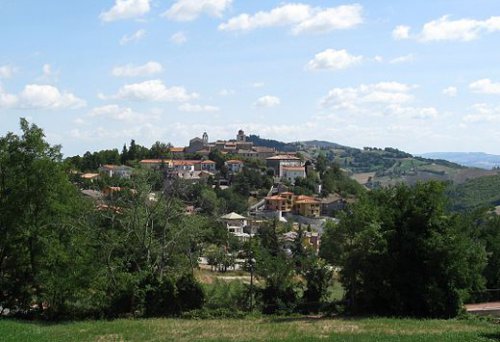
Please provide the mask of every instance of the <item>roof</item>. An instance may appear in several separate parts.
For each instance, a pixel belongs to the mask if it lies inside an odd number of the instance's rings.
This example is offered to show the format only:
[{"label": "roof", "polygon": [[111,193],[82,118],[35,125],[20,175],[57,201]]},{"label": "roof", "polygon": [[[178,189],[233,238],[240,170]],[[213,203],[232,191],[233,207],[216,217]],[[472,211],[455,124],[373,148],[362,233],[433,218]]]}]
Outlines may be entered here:
[{"label": "roof", "polygon": [[294,195],[294,193],[292,192],[286,191],[288,192],[281,192],[280,195]]},{"label": "roof", "polygon": [[302,200],[298,200],[294,202],[297,204],[320,204],[320,201],[319,201],[315,199],[304,199]]},{"label": "roof", "polygon": [[185,148],[183,147],[171,147],[170,150],[170,152],[184,152]]},{"label": "roof", "polygon": [[225,161],[227,162],[225,163],[232,164],[243,164],[243,161],[239,160],[232,159],[232,160]]},{"label": "roof", "polygon": [[283,166],[282,168],[283,170],[298,171],[304,171],[305,173],[305,167],[303,166]]},{"label": "roof", "polygon": [[205,160],[200,163],[205,164],[215,164],[217,163],[211,160]]},{"label": "roof", "polygon": [[292,155],[279,155],[275,156],[266,158],[266,160],[299,160],[301,159],[297,157]]},{"label": "roof", "polygon": [[86,179],[91,179],[99,177],[99,174],[97,173],[87,173],[83,174],[79,177]]},{"label": "roof", "polygon": [[237,220],[246,219],[245,217],[238,214],[234,212],[229,213],[221,217],[222,219],[231,220]]},{"label": "roof", "polygon": [[170,160],[158,159],[145,159],[140,161],[141,164],[155,164],[168,163],[169,161]]},{"label": "roof", "polygon": [[276,200],[285,201],[286,199],[278,195],[273,195],[275,196],[270,196],[264,198],[267,200]]}]

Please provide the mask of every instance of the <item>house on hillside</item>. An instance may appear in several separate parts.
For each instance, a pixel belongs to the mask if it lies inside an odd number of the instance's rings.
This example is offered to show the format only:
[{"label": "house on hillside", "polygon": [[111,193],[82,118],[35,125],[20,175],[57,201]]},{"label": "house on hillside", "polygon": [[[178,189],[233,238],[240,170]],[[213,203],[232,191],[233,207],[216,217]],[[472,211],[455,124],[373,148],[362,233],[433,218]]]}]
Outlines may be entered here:
[{"label": "house on hillside", "polygon": [[286,179],[292,182],[298,177],[306,177],[305,168],[302,163],[301,159],[295,156],[291,155],[279,155],[267,158],[266,159],[266,164],[268,168],[273,170],[275,177],[282,179]]},{"label": "house on hillside", "polygon": [[250,235],[244,232],[244,229],[247,225],[247,221],[246,217],[240,215],[234,212],[224,215],[220,219],[225,225],[226,229],[231,233],[240,239],[244,240],[249,239]]},{"label": "house on hillside", "polygon": [[133,168],[128,166],[122,165],[113,165],[107,164],[99,167],[98,172],[99,170],[99,174],[108,176],[109,177],[116,177],[128,179],[132,176]]},{"label": "house on hillside", "polygon": [[225,162],[226,167],[227,167],[229,172],[235,174],[235,173],[239,173],[243,168],[244,163],[240,160],[236,160],[232,159]]}]

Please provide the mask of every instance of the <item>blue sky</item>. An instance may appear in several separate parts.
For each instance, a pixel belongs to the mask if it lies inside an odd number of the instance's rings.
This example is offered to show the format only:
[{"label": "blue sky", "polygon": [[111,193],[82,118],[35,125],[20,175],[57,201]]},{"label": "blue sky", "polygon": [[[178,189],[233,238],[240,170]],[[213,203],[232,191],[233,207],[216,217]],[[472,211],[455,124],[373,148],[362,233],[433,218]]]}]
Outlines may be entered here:
[{"label": "blue sky", "polygon": [[56,1],[0,0],[0,134],[18,130],[19,117],[25,117],[43,128],[50,142],[62,144],[65,155],[80,154],[88,150],[118,148],[132,140],[149,147],[157,140],[183,146],[193,137],[207,131],[211,140],[233,138],[240,127],[248,133],[285,141],[323,139],[351,146],[393,146],[412,153],[436,151],[481,151],[500,154],[500,6],[496,0],[372,1],[328,1],[146,0]]}]

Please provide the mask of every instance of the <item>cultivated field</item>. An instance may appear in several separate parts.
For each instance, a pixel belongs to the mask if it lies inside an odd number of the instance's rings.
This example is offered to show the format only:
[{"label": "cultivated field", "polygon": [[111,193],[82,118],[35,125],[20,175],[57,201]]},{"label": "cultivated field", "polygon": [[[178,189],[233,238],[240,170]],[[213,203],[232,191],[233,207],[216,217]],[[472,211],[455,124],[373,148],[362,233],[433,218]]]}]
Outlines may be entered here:
[{"label": "cultivated field", "polygon": [[500,341],[500,325],[490,322],[478,320],[421,320],[399,319],[326,319],[311,317],[291,317],[289,318],[257,318],[241,320],[194,320],[172,319],[143,319],[139,320],[125,319],[110,321],[92,321],[73,323],[49,324],[0,320],[0,341],[37,341],[41,342],[74,341],[326,341],[448,341],[453,342],[468,341]]}]

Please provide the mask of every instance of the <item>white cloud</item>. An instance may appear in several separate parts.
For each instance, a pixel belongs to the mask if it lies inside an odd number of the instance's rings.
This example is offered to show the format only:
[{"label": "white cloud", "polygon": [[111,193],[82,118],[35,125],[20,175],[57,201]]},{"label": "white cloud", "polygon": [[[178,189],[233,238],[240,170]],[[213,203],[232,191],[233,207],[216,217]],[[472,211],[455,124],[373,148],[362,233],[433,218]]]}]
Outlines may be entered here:
[{"label": "white cloud", "polygon": [[146,30],[144,29],[139,29],[139,30],[130,35],[124,35],[120,40],[120,45],[125,45],[132,42],[136,42],[144,38],[146,34]]},{"label": "white cloud", "polygon": [[0,79],[2,78],[6,79],[12,77],[16,70],[13,66],[7,65],[2,65],[4,66],[0,66]]},{"label": "white cloud", "polygon": [[50,64],[44,64],[42,68],[43,76],[50,77],[52,73],[52,69]]},{"label": "white cloud", "polygon": [[466,18],[454,20],[450,19],[450,15],[445,15],[438,19],[428,22],[424,24],[420,33],[410,37],[409,33],[410,29],[408,26],[399,26],[394,29],[393,36],[396,39],[406,39],[415,38],[422,42],[441,41],[459,41],[468,42],[479,38],[482,34],[500,31],[500,16],[493,17],[483,20],[479,20]]},{"label": "white cloud", "polygon": [[163,68],[161,64],[154,61],[150,61],[143,65],[136,66],[132,64],[126,64],[128,65],[114,67],[112,71],[112,75],[116,77],[142,77],[160,73],[163,72]]},{"label": "white cloud", "polygon": [[463,117],[463,121],[467,123],[500,123],[500,107],[494,107],[488,104],[480,103],[481,104],[476,104],[471,107],[473,113],[467,115]]},{"label": "white cloud", "polygon": [[49,85],[44,85],[30,84],[25,86],[25,87],[19,96],[19,101],[23,107],[46,109],[76,109],[84,107],[87,103],[85,101],[75,96],[74,94],[66,92],[61,92],[56,87]]},{"label": "white cloud", "polygon": [[180,31],[175,33],[170,37],[170,41],[174,43],[179,45],[184,43],[187,41],[187,37],[185,33]]},{"label": "white cloud", "polygon": [[0,89],[0,108],[18,108],[41,109],[51,109],[55,110],[60,109],[77,109],[85,106],[86,102],[73,94],[68,92],[62,92],[54,86],[48,85],[29,84],[25,86],[21,93],[17,95],[6,93],[1,86]]},{"label": "white cloud", "polygon": [[385,59],[381,56],[378,55],[373,58],[375,62],[382,63],[384,60]]},{"label": "white cloud", "polygon": [[259,28],[283,26],[291,26],[291,30],[293,34],[310,33],[325,33],[330,31],[355,27],[363,22],[362,13],[362,6],[357,4],[326,8],[313,7],[307,4],[296,3],[294,4],[284,4],[267,12],[263,11],[258,12],[252,15],[244,13],[230,19],[226,22],[219,25],[219,30],[224,31],[249,31]]},{"label": "white cloud", "polygon": [[232,0],[178,0],[162,15],[169,19],[179,21],[191,21],[197,19],[200,15],[205,14],[214,17],[221,17],[226,9],[228,9],[232,2]]},{"label": "white cloud", "polygon": [[410,62],[414,60],[414,58],[413,54],[407,54],[409,55],[401,56],[397,57],[389,61],[390,64],[397,64]]},{"label": "white cloud", "polygon": [[168,87],[160,80],[151,80],[138,83],[128,84],[123,86],[118,90],[117,94],[111,97],[111,98],[141,101],[173,102],[185,102],[196,98],[200,95],[196,93],[189,93],[184,87],[176,86]]},{"label": "white cloud", "polygon": [[338,70],[345,69],[358,64],[362,61],[363,57],[351,55],[344,49],[340,50],[328,49],[326,50],[315,55],[315,56],[312,60],[308,62],[306,68],[312,70]]},{"label": "white cloud", "polygon": [[0,86],[0,108],[9,108],[14,107],[17,103],[18,100],[16,95],[10,94],[9,94],[5,92],[1,85]]},{"label": "white cloud", "polygon": [[227,96],[234,95],[236,92],[232,89],[221,89],[218,94],[221,96]]},{"label": "white cloud", "polygon": [[155,115],[153,115],[136,112],[128,107],[122,107],[115,104],[110,104],[112,105],[107,105],[93,108],[87,115],[90,117],[99,117],[124,122],[136,124],[138,123],[149,122],[159,118]]},{"label": "white cloud", "polygon": [[261,88],[265,86],[265,83],[263,82],[254,82],[250,85],[254,88]]},{"label": "white cloud", "polygon": [[398,25],[392,32],[392,37],[396,40],[402,40],[409,39],[410,37],[409,33],[410,31],[410,27],[408,26],[402,25]]},{"label": "white cloud", "polygon": [[449,86],[449,87],[443,89],[442,92],[443,95],[451,97],[456,97],[458,92],[458,90],[457,88],[453,86]]},{"label": "white cloud", "polygon": [[326,108],[357,110],[359,106],[367,103],[382,104],[386,105],[395,104],[401,104],[409,102],[414,98],[410,92],[415,86],[405,84],[397,82],[381,82],[376,84],[361,85],[358,87],[338,88],[334,88],[328,92],[327,96],[321,100],[321,105]]},{"label": "white cloud", "polygon": [[215,106],[207,105],[202,105],[185,103],[181,105],[177,108],[181,111],[186,112],[216,112],[220,110],[220,108]]},{"label": "white cloud", "polygon": [[489,94],[500,94],[500,83],[497,83],[493,82],[489,79],[483,79],[470,83],[469,87],[472,91],[476,93]]},{"label": "white cloud", "polygon": [[101,13],[99,17],[103,22],[108,22],[125,19],[137,18],[142,16],[150,11],[150,0],[116,0],[114,6],[109,10]]},{"label": "white cloud", "polygon": [[255,106],[260,107],[273,107],[279,105],[281,102],[279,98],[275,96],[267,95],[262,97],[261,97],[255,102]]}]

